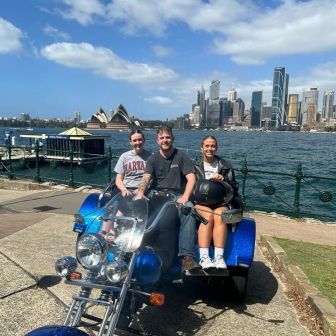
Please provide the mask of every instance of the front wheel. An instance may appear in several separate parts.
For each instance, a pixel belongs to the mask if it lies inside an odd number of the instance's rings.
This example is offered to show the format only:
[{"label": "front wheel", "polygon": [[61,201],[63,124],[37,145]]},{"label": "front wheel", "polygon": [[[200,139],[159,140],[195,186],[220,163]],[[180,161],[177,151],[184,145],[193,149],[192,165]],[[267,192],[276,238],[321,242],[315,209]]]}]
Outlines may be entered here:
[{"label": "front wheel", "polygon": [[41,327],[30,332],[25,335],[27,336],[88,336],[88,334],[76,328],[67,326],[59,326],[53,325],[55,326],[47,326]]}]

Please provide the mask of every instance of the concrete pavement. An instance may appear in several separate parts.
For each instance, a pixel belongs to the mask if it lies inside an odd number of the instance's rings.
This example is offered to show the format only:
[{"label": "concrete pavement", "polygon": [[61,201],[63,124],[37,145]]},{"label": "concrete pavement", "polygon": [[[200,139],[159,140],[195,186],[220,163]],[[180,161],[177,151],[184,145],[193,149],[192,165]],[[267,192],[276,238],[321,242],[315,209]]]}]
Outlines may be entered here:
[{"label": "concrete pavement", "polygon": [[[63,284],[54,272],[54,261],[61,255],[74,255],[76,235],[72,231],[72,217],[87,194],[70,190],[26,191],[0,190],[0,268],[0,336],[23,335],[31,329],[47,324],[62,323],[64,316],[64,306],[69,302],[71,297],[78,289]],[[308,330],[299,324],[297,313],[284,294],[283,284],[276,279],[257,248],[255,264],[250,276],[248,296],[244,305],[233,304],[225,295],[209,292],[205,285],[197,282],[181,289],[169,289],[167,303],[163,308],[147,307],[140,312],[141,319],[146,322],[150,330],[160,335],[223,335],[227,334],[244,335],[309,335]],[[314,240],[317,232],[328,243],[336,242],[336,226],[321,224],[313,222],[297,225],[296,221],[271,218],[261,214],[257,214],[258,234],[281,231],[281,236],[292,235],[298,239],[311,238],[311,233],[315,231]]]}]

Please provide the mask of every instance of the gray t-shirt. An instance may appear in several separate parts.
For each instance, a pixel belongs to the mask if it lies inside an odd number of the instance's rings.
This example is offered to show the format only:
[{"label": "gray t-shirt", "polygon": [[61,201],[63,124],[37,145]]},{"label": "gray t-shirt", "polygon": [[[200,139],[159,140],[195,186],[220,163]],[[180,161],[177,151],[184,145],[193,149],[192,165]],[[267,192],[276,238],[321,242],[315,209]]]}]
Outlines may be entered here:
[{"label": "gray t-shirt", "polygon": [[144,149],[140,154],[133,153],[135,152],[131,150],[124,153],[120,156],[118,161],[114,169],[115,172],[124,176],[123,181],[126,188],[137,188],[140,181],[144,173],[146,162],[149,157],[152,153]]}]

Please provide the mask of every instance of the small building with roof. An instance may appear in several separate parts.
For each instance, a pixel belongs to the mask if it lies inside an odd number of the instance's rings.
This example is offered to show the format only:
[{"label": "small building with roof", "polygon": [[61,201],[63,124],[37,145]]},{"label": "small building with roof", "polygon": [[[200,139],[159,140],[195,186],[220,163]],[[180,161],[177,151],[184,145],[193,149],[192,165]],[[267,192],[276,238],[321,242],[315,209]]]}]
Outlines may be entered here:
[{"label": "small building with roof", "polygon": [[104,159],[105,149],[105,138],[110,136],[98,135],[94,135],[77,127],[72,128],[57,134],[31,135],[21,135],[21,137],[35,139],[40,139],[44,140],[43,148],[44,146],[43,155],[45,160],[50,161],[54,161],[52,160],[67,162],[72,160],[80,165],[89,162],[100,161]]}]

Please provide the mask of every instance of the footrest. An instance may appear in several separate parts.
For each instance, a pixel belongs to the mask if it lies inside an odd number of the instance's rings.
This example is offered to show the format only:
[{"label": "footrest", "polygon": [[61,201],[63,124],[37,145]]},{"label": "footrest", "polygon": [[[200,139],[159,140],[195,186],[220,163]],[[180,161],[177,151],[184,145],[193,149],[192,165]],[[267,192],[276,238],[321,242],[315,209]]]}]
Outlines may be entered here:
[{"label": "footrest", "polygon": [[214,276],[229,276],[229,272],[228,269],[221,269],[213,268],[209,268],[207,269],[203,269],[196,271],[186,271],[184,274],[187,276],[201,276],[205,277],[209,276],[213,277]]}]

